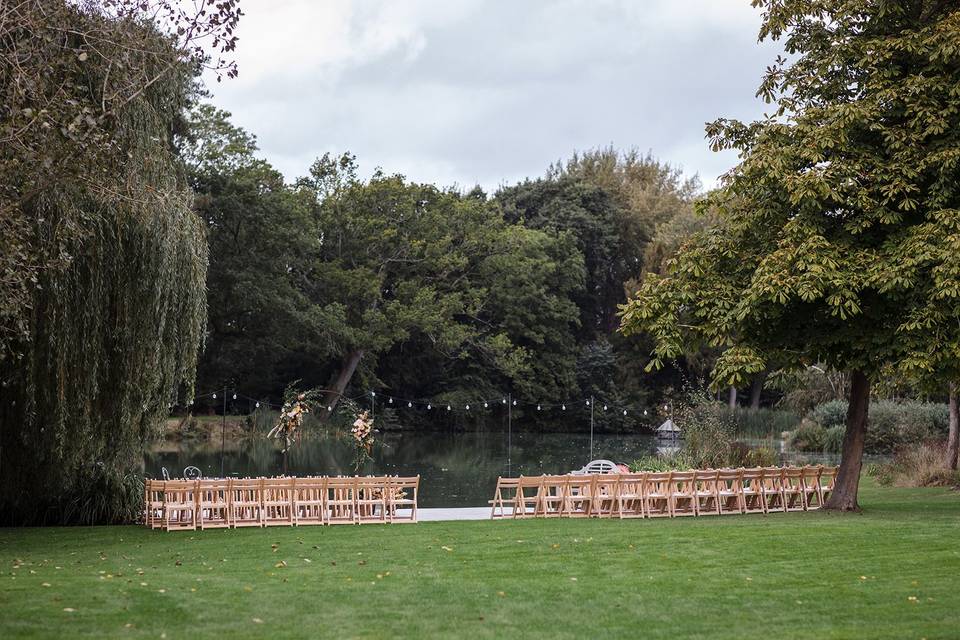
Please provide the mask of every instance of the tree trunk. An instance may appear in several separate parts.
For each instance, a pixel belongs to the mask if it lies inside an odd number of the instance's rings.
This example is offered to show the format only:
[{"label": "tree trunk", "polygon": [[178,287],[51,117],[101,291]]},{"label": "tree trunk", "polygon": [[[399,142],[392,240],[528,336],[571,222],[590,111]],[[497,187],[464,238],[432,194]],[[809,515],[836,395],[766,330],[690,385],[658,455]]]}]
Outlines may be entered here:
[{"label": "tree trunk", "polygon": [[949,386],[949,429],[945,463],[948,470],[957,470],[958,466],[958,449],[960,449],[960,405],[958,405],[957,390],[956,384],[951,382]]},{"label": "tree trunk", "polygon": [[729,409],[737,409],[737,391],[736,387],[732,386],[729,389]]},{"label": "tree trunk", "polygon": [[853,371],[851,377],[851,383],[845,433],[842,448],[841,463],[832,494],[824,505],[824,509],[843,511],[860,511],[857,498],[868,419],[870,394],[870,381],[862,371]]},{"label": "tree trunk", "polygon": [[768,375],[768,371],[764,370],[753,379],[751,387],[750,398],[750,410],[756,410],[760,408],[760,401],[765,381]]},{"label": "tree trunk", "polygon": [[330,407],[330,410],[324,409],[318,412],[318,416],[320,423],[325,422],[339,402],[356,369],[364,354],[363,349],[359,349],[350,352],[344,357],[342,366],[329,390],[325,396],[324,401],[325,407]]}]

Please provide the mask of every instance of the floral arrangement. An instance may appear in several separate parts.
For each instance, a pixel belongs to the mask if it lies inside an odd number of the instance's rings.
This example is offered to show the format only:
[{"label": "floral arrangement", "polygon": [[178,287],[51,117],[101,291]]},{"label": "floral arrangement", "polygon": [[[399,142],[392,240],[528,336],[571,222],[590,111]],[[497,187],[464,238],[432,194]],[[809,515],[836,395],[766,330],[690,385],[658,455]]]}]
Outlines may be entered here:
[{"label": "floral arrangement", "polygon": [[371,454],[374,441],[373,434],[373,421],[368,411],[363,411],[357,415],[352,427],[351,432],[355,445],[355,453],[354,464],[355,470],[358,474],[366,462],[371,459]]},{"label": "floral arrangement", "polygon": [[310,413],[313,405],[319,392],[315,390],[298,391],[292,385],[287,388],[284,401],[276,424],[268,434],[269,438],[284,438],[284,452],[286,452],[298,437],[306,415]]}]

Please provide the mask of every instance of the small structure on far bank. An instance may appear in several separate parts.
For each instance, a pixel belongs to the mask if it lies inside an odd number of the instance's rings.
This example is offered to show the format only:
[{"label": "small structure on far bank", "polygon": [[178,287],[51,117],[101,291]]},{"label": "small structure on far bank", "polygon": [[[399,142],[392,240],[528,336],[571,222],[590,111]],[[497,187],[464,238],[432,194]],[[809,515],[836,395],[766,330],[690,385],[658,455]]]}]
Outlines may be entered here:
[{"label": "small structure on far bank", "polygon": [[656,430],[657,436],[661,438],[666,438],[675,439],[680,437],[681,431],[679,427],[675,424],[671,418],[667,418]]}]

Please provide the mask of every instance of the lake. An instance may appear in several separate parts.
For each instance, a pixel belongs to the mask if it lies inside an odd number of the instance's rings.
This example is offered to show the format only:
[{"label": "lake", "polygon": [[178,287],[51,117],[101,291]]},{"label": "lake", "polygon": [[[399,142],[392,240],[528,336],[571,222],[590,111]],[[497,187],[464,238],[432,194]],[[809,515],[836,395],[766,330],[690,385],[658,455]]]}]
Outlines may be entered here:
[{"label": "lake", "polygon": [[[492,496],[498,475],[509,476],[565,473],[582,467],[592,459],[605,459],[627,463],[670,444],[650,435],[594,435],[594,455],[590,455],[590,437],[588,433],[512,433],[508,453],[508,433],[497,431],[452,432],[421,431],[379,433],[372,460],[363,469],[363,474],[420,475],[420,505],[424,507],[461,507],[485,505]],[[287,468],[291,475],[352,475],[353,446],[346,432],[331,431],[312,435],[291,447]],[[162,467],[166,468],[172,477],[182,476],[184,467],[197,466],[205,477],[220,476],[221,454],[219,442],[163,442],[146,456],[146,474],[162,478]],[[260,437],[226,443],[222,468],[227,476],[273,476],[282,474],[283,456],[279,443]],[[795,457],[781,450],[781,458],[788,461]]]}]

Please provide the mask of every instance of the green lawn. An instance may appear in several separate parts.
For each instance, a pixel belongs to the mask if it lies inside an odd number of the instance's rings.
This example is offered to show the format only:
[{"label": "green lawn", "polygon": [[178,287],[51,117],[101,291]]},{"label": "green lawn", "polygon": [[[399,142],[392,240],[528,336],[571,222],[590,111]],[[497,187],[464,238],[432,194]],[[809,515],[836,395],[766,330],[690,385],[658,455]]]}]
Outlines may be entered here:
[{"label": "green lawn", "polygon": [[154,532],[134,527],[0,529],[0,637],[281,637],[474,637],[819,638],[960,638],[960,494],[944,489],[879,489],[865,479],[862,516],[811,513],[647,521],[543,520],[227,530],[187,533]]}]

